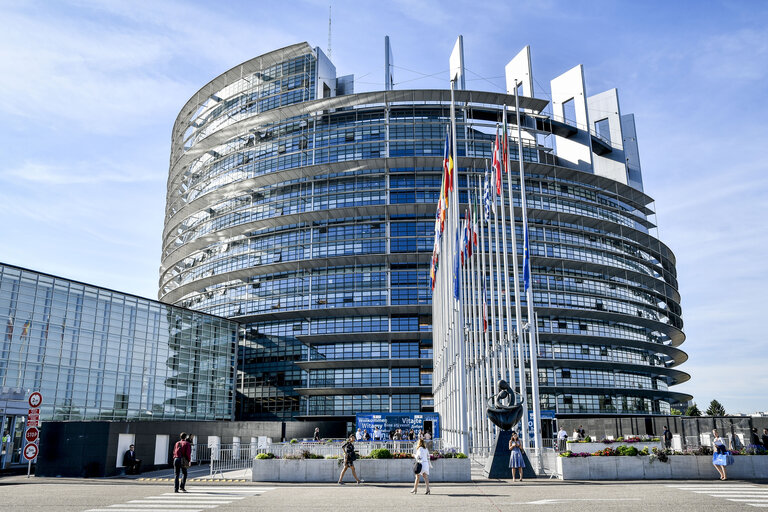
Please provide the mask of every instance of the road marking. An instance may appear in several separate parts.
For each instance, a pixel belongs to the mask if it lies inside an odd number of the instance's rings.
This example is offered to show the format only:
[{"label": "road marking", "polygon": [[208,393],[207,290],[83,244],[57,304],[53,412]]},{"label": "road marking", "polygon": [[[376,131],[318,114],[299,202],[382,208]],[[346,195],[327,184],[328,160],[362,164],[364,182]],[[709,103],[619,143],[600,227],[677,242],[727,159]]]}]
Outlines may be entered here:
[{"label": "road marking", "polygon": [[212,501],[209,499],[197,500],[192,498],[190,499],[166,500],[151,499],[135,500],[131,500],[126,503],[133,504],[171,504],[200,505],[206,504],[209,505],[219,505],[232,503],[232,501],[226,500],[218,500]]},{"label": "road marking", "polygon": [[168,492],[161,495],[132,500],[122,504],[116,504],[101,508],[90,509],[85,512],[147,512],[153,510],[166,510],[170,512],[202,512],[232,503],[236,500],[242,500],[248,497],[257,496],[265,492],[277,489],[273,487],[234,487],[202,486],[185,493]]},{"label": "road marking", "polygon": [[[187,504],[174,504],[161,503],[157,504],[128,504],[128,506],[141,509],[153,509],[172,508],[170,509],[188,508],[192,506],[199,509],[210,509],[218,507],[218,505],[209,505]],[[118,505],[112,505],[108,507],[111,509],[118,508],[127,506],[124,504],[120,504]]]},{"label": "road marking", "polygon": [[560,499],[545,499],[527,502],[516,502],[510,504],[517,505],[521,504],[536,505],[546,505],[578,501],[640,501],[642,498],[591,498],[573,499],[564,498]]},{"label": "road marking", "polygon": [[698,494],[704,494],[714,498],[722,498],[729,501],[736,502],[755,507],[768,507],[768,487],[748,484],[740,484],[714,483],[709,485],[705,484],[695,485],[667,485],[670,487]]}]

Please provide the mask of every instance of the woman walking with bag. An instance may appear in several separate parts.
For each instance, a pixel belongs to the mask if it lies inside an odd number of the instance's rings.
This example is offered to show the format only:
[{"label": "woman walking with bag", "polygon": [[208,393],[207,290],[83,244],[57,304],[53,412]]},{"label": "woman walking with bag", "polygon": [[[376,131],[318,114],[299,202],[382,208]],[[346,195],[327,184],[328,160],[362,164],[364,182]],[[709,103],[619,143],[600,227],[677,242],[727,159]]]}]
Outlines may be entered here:
[{"label": "woman walking with bag", "polygon": [[[173,454],[173,464],[175,476],[174,485],[174,492],[178,493],[180,489],[183,492],[187,492],[185,488],[187,477],[187,469],[190,465],[191,457],[191,445],[187,440],[187,434],[183,431],[180,435],[180,440],[175,444]],[[183,476],[180,483],[180,472]]]},{"label": "woman walking with bag", "polygon": [[350,469],[358,485],[364,481],[359,479],[355,472],[354,461],[356,457],[354,446],[355,435],[350,435],[347,441],[341,445],[344,453],[343,466],[344,466],[338,481],[339,486],[344,484],[343,479],[344,475],[348,469]]},{"label": "woman walking with bag", "polygon": [[727,449],[723,438],[719,436],[717,429],[712,430],[713,440],[713,464],[720,476],[720,480],[727,480],[726,466],[733,463],[733,457]]},{"label": "woman walking with bag", "polygon": [[519,470],[520,480],[522,483],[523,479],[523,469],[525,468],[525,464],[522,453],[522,445],[517,434],[513,432],[509,442],[509,448],[511,452],[509,466],[512,470],[513,482],[516,482],[515,478],[516,470]]},{"label": "woman walking with bag", "polygon": [[417,490],[420,478],[420,476],[423,477],[426,486],[426,490],[425,494],[430,494],[429,480],[430,458],[428,449],[426,447],[424,439],[419,439],[414,450],[414,457],[415,461],[414,468],[415,477],[414,488],[410,493],[417,494]]}]

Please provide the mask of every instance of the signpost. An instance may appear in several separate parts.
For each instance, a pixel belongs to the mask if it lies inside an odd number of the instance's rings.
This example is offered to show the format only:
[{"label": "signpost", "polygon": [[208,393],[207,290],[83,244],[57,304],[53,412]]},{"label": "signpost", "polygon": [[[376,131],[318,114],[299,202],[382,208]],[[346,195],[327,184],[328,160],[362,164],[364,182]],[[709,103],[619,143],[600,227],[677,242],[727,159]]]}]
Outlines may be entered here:
[{"label": "signpost", "polygon": [[37,392],[32,392],[29,396],[28,400],[29,408],[27,417],[25,437],[27,443],[24,448],[23,453],[24,458],[28,460],[28,472],[27,477],[29,478],[31,474],[31,465],[33,460],[37,457],[39,450],[38,444],[40,435],[38,427],[40,426],[40,406],[43,400],[41,393]]}]

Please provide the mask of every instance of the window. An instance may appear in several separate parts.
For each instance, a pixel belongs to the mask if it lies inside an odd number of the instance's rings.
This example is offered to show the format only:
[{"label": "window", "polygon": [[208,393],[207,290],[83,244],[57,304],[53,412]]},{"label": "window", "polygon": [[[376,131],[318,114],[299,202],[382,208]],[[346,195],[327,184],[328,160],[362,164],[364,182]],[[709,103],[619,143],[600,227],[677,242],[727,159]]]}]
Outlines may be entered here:
[{"label": "window", "polygon": [[571,378],[571,374],[570,370],[566,370],[564,369],[562,370],[561,371],[561,375],[563,379],[569,379]]},{"label": "window", "polygon": [[563,116],[566,123],[572,124],[576,124],[576,117],[575,104],[574,97],[562,103],[563,109]]},{"label": "window", "polygon": [[595,131],[597,136],[605,141],[610,142],[610,133],[609,122],[608,118],[604,118],[595,122]]}]

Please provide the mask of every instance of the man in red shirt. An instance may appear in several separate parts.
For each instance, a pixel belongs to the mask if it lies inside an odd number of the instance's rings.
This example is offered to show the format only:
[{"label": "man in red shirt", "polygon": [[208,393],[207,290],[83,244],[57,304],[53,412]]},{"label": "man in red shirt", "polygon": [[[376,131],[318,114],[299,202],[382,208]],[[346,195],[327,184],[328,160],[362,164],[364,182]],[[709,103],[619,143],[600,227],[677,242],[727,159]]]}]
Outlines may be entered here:
[{"label": "man in red shirt", "polygon": [[[185,485],[187,478],[187,469],[190,465],[191,459],[191,452],[192,448],[191,444],[187,439],[187,434],[183,431],[180,435],[180,440],[175,444],[173,454],[173,464],[175,472],[175,476],[174,489],[177,494],[180,490],[186,493]],[[183,476],[180,483],[180,471]]]}]

